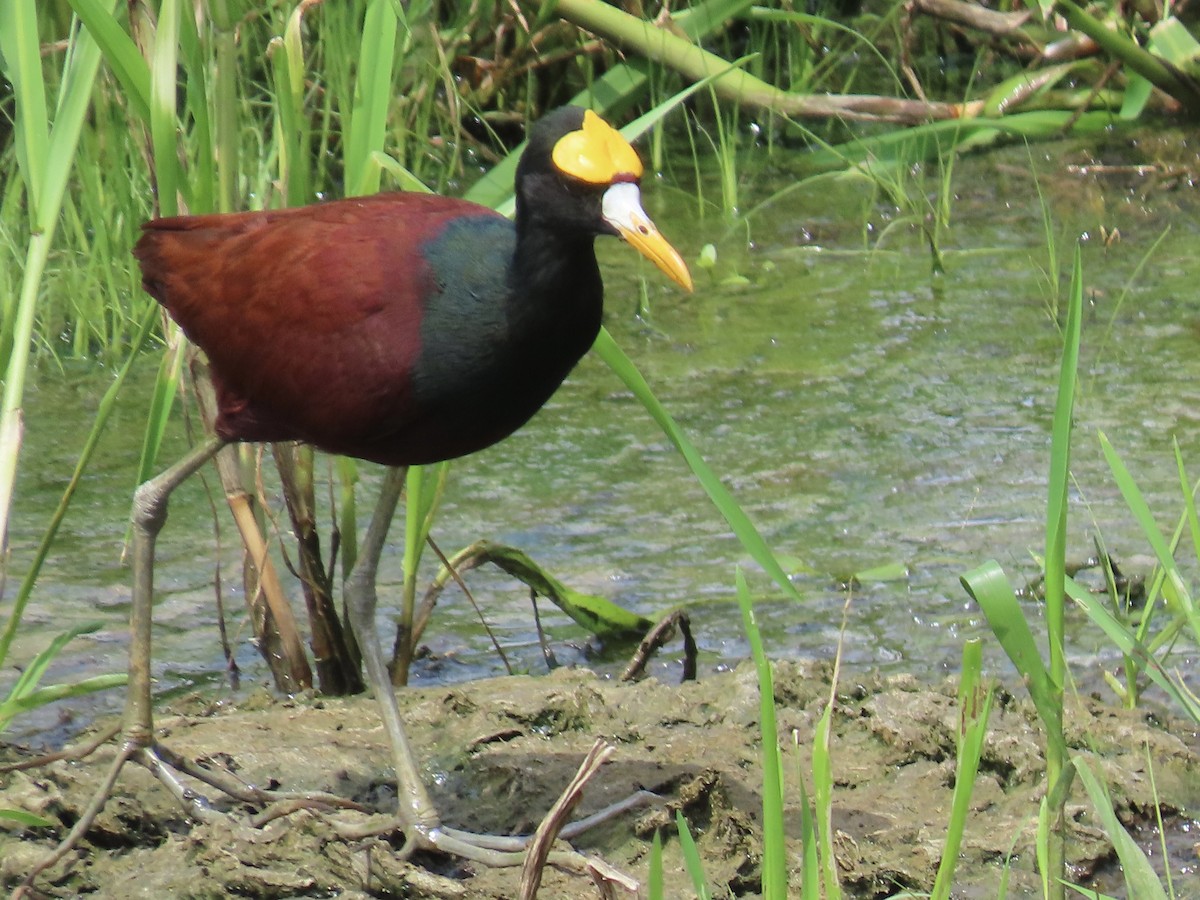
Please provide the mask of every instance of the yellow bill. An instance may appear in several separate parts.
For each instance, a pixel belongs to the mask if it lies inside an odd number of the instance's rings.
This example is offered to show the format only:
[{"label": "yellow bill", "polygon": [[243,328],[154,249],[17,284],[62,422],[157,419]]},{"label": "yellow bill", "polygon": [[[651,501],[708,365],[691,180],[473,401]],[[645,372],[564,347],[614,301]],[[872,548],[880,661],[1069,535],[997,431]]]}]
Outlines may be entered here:
[{"label": "yellow bill", "polygon": [[603,195],[602,216],[622,237],[670,278],[690,293],[693,289],[693,282],[688,269],[680,254],[662,235],[641,206],[639,185],[632,182],[620,182],[608,188]]}]

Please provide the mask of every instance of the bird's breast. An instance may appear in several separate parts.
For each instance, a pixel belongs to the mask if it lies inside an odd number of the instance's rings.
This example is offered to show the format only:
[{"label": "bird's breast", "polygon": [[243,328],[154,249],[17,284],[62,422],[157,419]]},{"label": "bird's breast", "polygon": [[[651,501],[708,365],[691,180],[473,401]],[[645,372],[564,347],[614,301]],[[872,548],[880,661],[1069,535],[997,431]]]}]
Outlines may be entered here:
[{"label": "bird's breast", "polygon": [[422,416],[421,430],[439,450],[455,449],[454,456],[474,452],[503,439],[525,423],[549,399],[594,340],[599,325],[600,283],[538,283],[515,269],[516,234],[510,222],[483,217],[454,222],[422,248],[421,257],[436,288],[427,295],[421,323],[420,353],[410,380],[414,408]]}]

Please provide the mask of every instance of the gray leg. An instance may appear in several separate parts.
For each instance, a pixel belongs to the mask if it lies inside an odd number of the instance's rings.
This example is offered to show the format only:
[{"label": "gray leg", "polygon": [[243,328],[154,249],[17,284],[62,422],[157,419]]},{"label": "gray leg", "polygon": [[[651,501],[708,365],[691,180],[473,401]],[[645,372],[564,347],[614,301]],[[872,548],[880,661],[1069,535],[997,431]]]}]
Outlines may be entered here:
[{"label": "gray leg", "polygon": [[194,449],[180,461],[138,488],[133,502],[131,562],[133,577],[131,612],[131,642],[126,707],[124,717],[124,739],[126,744],[145,748],[153,743],[150,670],[154,556],[156,539],[166,521],[168,500],[172,492],[206,463],[227,443],[213,436]]},{"label": "gray leg", "polygon": [[392,750],[397,781],[398,817],[408,842],[406,850],[435,849],[494,865],[520,865],[521,853],[504,854],[485,846],[487,840],[461,832],[447,833],[420,777],[415,756],[405,730],[379,639],[375,619],[377,600],[376,575],[388,529],[403,491],[406,469],[389,469],[385,476],[376,506],[355,566],[345,584],[345,596],[350,620],[360,647],[368,680],[375,694]]},{"label": "gray leg", "polygon": [[[212,458],[227,443],[217,438],[211,438],[196,447],[182,460],[138,488],[133,502],[131,559],[133,571],[130,623],[131,634],[126,705],[124,714],[122,744],[105,778],[78,821],[51,855],[37,864],[14,893],[14,898],[23,895],[38,875],[62,859],[81,841],[108,800],[122,768],[130,759],[139,760],[153,744],[150,665],[154,546],[158,534],[166,520],[167,502],[171,492]],[[202,818],[213,813],[206,803],[191,791],[179,795],[191,813]],[[155,768],[156,756],[145,760],[154,773],[161,775]]]},{"label": "gray leg", "polygon": [[[404,488],[406,469],[390,469],[385,476],[377,503],[355,566],[345,584],[345,596],[349,617],[360,647],[368,680],[374,692],[393,753],[393,762],[397,776],[398,818],[407,839],[406,852],[418,849],[436,850],[493,866],[516,866],[522,864],[531,837],[506,837],[471,833],[444,827],[419,773],[416,758],[406,733],[379,639],[375,618],[377,602],[376,575],[387,533]],[[578,870],[584,863],[584,858],[570,851],[550,853],[550,861]],[[627,809],[628,805],[618,805],[587,820],[586,827]],[[645,802],[645,797],[638,797],[633,806]]]},{"label": "gray leg", "polygon": [[345,584],[345,596],[349,618],[359,645],[367,675],[380,709],[384,727],[393,751],[393,759],[397,780],[399,815],[408,838],[420,845],[428,844],[428,835],[439,828],[440,821],[417,770],[415,758],[404,727],[379,639],[375,618],[377,602],[376,575],[386,536],[404,488],[406,468],[387,470],[374,511],[355,565]]}]

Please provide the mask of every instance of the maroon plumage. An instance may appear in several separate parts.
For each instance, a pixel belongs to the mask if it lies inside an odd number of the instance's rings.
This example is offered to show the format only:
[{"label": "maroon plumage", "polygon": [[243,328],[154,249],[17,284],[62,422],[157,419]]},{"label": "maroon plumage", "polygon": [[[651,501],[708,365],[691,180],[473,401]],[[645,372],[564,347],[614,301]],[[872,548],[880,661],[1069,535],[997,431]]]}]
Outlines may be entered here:
[{"label": "maroon plumage", "polygon": [[[447,226],[472,222],[493,240],[472,246],[460,237],[449,250],[495,264],[495,236],[511,256],[510,223],[490,210],[468,202],[432,195],[402,192],[274,211],[159,219],[149,222],[134,252],[142,267],[144,286],[208,355],[218,396],[217,434],[227,440],[304,440],[331,451],[393,464],[448,457],[478,449],[450,436],[441,442],[432,428],[418,429],[414,377],[422,355],[422,324],[429,304],[441,303],[442,278],[425,255],[444,238]],[[505,283],[504,271],[491,273],[497,285]],[[426,389],[421,404],[437,402]]]}]

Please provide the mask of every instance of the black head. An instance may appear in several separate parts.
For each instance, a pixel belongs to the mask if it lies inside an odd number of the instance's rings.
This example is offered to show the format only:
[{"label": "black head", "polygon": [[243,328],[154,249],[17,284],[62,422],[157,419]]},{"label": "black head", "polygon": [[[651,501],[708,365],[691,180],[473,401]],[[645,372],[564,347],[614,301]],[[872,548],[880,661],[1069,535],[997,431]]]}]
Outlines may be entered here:
[{"label": "black head", "polygon": [[562,236],[573,233],[584,239],[603,234],[623,237],[686,290],[693,289],[689,272],[681,257],[662,236],[641,207],[639,186],[643,168],[639,158],[624,137],[594,113],[578,107],[561,107],[541,119],[530,130],[527,146],[519,163],[516,176],[516,210],[518,234],[550,230]]},{"label": "black head", "polygon": [[570,134],[582,132],[585,110],[579,107],[567,106],[556,109],[532,125],[529,132],[527,146],[519,162],[516,177],[516,209],[518,222],[535,221],[557,228],[565,228],[589,236],[604,234],[616,236],[618,231],[602,219],[602,196],[609,184],[586,181],[563,172],[554,160],[554,152],[560,141]]}]

